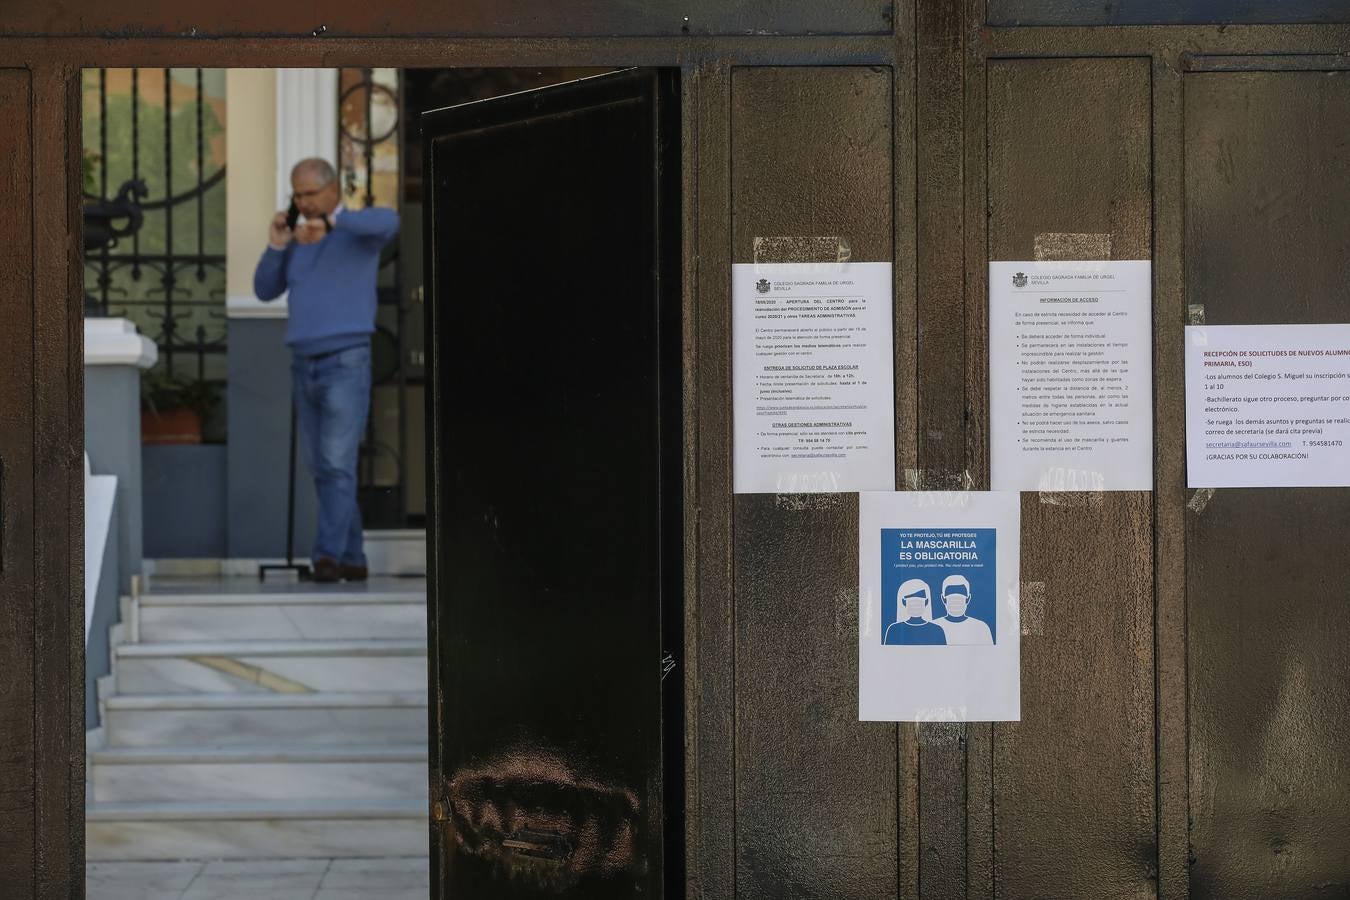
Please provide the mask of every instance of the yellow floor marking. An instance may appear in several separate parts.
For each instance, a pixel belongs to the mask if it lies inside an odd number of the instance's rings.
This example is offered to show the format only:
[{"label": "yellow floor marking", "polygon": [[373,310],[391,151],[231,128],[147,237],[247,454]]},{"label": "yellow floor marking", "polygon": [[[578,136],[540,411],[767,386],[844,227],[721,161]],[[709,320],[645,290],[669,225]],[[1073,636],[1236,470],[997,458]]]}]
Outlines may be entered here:
[{"label": "yellow floor marking", "polygon": [[244,663],[234,658],[209,656],[191,656],[192,661],[225,674],[265,687],[274,692],[291,694],[306,693],[315,693],[310,687],[259,667]]}]

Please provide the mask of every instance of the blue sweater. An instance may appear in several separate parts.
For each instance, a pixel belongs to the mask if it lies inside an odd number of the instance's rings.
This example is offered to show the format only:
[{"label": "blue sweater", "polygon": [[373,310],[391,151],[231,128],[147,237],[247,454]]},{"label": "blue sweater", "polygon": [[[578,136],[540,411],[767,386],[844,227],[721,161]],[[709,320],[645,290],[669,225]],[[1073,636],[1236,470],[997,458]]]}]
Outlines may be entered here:
[{"label": "blue sweater", "polygon": [[399,218],[395,210],[373,207],[360,210],[342,210],[336,219],[331,232],[318,243],[303,245],[293,242],[281,251],[268,246],[255,270],[254,291],[259,300],[270,301],[289,290],[289,319],[285,340],[297,356],[311,356],[369,343],[374,327],[376,304],[376,282],[381,249],[398,232]]}]

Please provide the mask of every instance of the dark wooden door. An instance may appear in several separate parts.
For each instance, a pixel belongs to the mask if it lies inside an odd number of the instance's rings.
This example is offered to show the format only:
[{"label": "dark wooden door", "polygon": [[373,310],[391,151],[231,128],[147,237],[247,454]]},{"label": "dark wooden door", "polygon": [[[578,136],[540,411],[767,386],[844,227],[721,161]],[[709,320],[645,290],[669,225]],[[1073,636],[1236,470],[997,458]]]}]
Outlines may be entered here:
[{"label": "dark wooden door", "polygon": [[[18,597],[33,590],[33,537],[31,525],[33,509],[32,310],[32,210],[28,196],[10,206],[11,212],[0,225],[0,312],[5,326],[0,331],[0,408],[4,413],[0,436],[0,589],[6,597]],[[19,888],[16,896],[32,892],[34,760],[32,750],[34,709],[33,686],[28,678],[7,679],[0,689],[0,731],[8,744],[0,762],[0,818],[26,827],[0,828],[0,882]],[[29,186],[31,177],[31,75],[26,69],[0,69],[0,108],[10,125],[0,139],[0,185]],[[0,653],[12,668],[28,674],[33,666],[33,611],[17,604],[5,614],[5,624],[0,630]]]},{"label": "dark wooden door", "polygon": [[679,654],[681,457],[678,278],[678,123],[674,76],[653,71],[629,71],[429,113],[425,117],[432,444],[431,631],[433,863],[439,896],[514,898],[541,895],[586,898],[661,896],[664,884],[681,885],[681,679],[662,679]]},{"label": "dark wooden door", "polygon": [[78,169],[68,168],[63,153],[68,137],[78,142],[79,128],[72,70],[60,67],[12,68],[0,61],[0,175],[0,286],[0,898],[83,896],[83,843],[83,519],[79,501],[82,472],[82,402],[79,270],[67,262],[79,258]]}]

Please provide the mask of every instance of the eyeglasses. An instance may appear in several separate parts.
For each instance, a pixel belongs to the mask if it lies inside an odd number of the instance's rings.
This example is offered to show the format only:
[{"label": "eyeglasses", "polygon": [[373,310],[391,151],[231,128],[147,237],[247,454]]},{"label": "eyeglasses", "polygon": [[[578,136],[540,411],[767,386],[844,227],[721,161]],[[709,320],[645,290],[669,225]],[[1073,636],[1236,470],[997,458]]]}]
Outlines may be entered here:
[{"label": "eyeglasses", "polygon": [[292,201],[297,201],[310,198],[318,195],[325,191],[329,185],[324,185],[323,187],[308,191],[301,191],[293,192],[291,196]]}]

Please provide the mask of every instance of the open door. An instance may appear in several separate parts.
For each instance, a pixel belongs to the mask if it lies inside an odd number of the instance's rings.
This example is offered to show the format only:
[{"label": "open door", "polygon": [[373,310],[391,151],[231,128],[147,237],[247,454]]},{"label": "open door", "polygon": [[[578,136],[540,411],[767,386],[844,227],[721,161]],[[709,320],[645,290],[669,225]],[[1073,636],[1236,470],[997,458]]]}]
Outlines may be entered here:
[{"label": "open door", "polygon": [[682,896],[682,671],[672,671],[681,654],[681,434],[678,95],[674,71],[631,70],[426,113],[424,119],[429,365],[429,562],[433,896],[457,898]]}]

